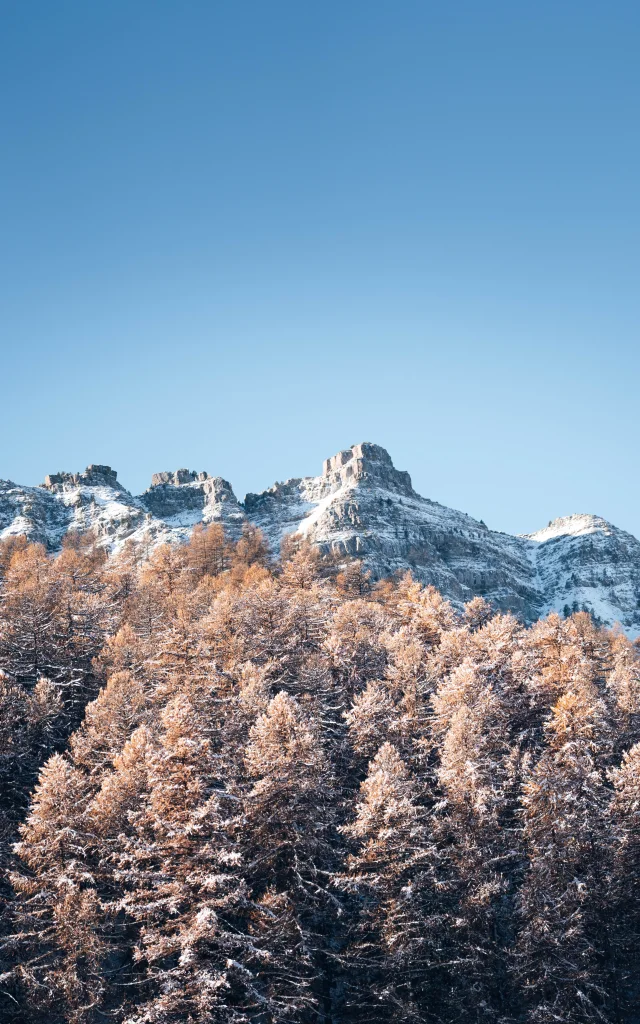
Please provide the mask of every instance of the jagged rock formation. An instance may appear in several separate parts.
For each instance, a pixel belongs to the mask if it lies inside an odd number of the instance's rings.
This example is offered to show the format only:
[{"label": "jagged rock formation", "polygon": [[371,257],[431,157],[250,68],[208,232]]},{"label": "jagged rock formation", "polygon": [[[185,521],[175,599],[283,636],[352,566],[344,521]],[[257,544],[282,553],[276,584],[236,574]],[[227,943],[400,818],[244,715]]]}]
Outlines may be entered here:
[{"label": "jagged rock formation", "polygon": [[209,474],[205,472],[200,472],[192,471],[183,468],[174,472],[170,471],[165,471],[152,474],[151,488],[163,485],[169,485],[178,486],[178,485],[204,481],[209,478]]},{"label": "jagged rock formation", "polygon": [[595,515],[576,515],[561,519],[535,534],[520,538],[488,529],[484,524],[415,493],[408,473],[395,469],[388,453],[378,445],[362,443],[326,459],[321,476],[291,479],[238,502],[230,484],[222,478],[184,469],[154,474],[150,488],[137,498],[120,486],[115,471],[106,466],[90,466],[81,474],[60,473],[47,477],[42,487],[23,487],[0,480],[0,536],[23,533],[55,550],[68,530],[93,530],[101,542],[115,550],[129,539],[150,544],[185,540],[195,523],[221,522],[230,536],[237,537],[245,520],[260,526],[276,552],[285,533],[301,533],[325,552],[362,558],[376,578],[409,568],[419,580],[433,584],[458,605],[479,593],[503,610],[510,610],[529,621],[553,609],[564,612],[586,607],[607,624],[619,620],[631,635],[640,634],[640,542]]},{"label": "jagged rock formation", "polygon": [[60,493],[64,491],[65,487],[88,486],[94,487],[99,486],[108,487],[114,490],[124,490],[117,480],[117,472],[108,466],[92,464],[86,468],[85,473],[69,473],[63,472],[47,475],[42,487],[48,490]]},{"label": "jagged rock formation", "polygon": [[244,510],[237,500],[230,483],[219,477],[211,477],[205,472],[198,473],[182,469],[174,473],[166,472],[153,474],[151,487],[140,496],[140,502],[149,513],[172,528],[191,527],[197,522],[209,523],[221,522],[231,537],[235,537],[240,534],[245,517]]},{"label": "jagged rock formation", "polygon": [[421,497],[412,488],[409,473],[396,471],[387,452],[375,444],[359,444],[326,461],[321,477],[288,481],[258,495],[247,495],[244,507],[249,518],[264,530],[274,547],[285,532],[300,532],[324,550],[362,558],[378,577],[410,568],[414,574],[461,603],[477,593],[485,594],[501,607],[508,607],[526,617],[535,616],[536,597],[533,568],[525,547],[517,538],[491,532],[484,525],[463,514]]}]

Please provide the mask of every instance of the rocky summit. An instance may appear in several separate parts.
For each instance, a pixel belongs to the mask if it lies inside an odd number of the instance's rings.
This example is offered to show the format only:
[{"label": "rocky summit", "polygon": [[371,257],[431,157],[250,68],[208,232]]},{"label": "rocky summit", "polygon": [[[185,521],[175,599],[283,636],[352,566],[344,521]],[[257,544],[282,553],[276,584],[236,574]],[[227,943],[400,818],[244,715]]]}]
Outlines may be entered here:
[{"label": "rocky summit", "polygon": [[553,611],[590,610],[604,625],[619,622],[630,636],[640,635],[640,541],[595,515],[577,514],[557,520],[530,536],[514,536],[490,530],[483,523],[415,493],[408,473],[397,470],[385,448],[362,442],[325,460],[321,476],[291,479],[238,501],[230,483],[220,477],[184,469],[154,474],[149,489],[135,497],[120,484],[112,467],[92,465],[83,473],[51,473],[40,487],[27,487],[0,480],[0,537],[23,534],[55,551],[68,531],[91,531],[113,552],[130,539],[150,545],[185,540],[196,523],[221,523],[230,537],[237,538],[247,520],[261,528],[276,552],[284,535],[300,533],[324,552],[360,558],[377,578],[408,569],[420,580],[434,585],[458,606],[478,594],[503,610],[510,610],[527,622]]}]

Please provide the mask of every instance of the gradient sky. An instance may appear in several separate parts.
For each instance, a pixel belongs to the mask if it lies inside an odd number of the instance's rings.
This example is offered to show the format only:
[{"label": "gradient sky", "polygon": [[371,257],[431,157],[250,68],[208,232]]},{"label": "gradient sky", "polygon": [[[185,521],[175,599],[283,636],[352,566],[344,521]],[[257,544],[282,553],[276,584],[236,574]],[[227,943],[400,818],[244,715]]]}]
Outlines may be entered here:
[{"label": "gradient sky", "polygon": [[288,477],[318,473],[323,458],[362,439],[383,444],[421,493],[483,519],[492,528],[525,533],[573,511],[593,511],[640,536],[639,414],[640,344],[640,5],[636,2],[338,2],[186,0],[0,0],[0,476],[35,485],[49,472],[108,462],[134,493],[145,488],[153,471],[184,466],[226,476],[240,495]]}]

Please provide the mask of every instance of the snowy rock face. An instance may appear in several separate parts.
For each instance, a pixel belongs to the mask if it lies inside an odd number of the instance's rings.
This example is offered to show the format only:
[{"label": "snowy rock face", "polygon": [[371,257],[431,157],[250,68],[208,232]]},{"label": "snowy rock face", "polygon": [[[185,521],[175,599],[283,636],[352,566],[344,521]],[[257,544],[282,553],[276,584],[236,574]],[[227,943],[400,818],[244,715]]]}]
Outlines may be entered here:
[{"label": "snowy rock face", "polygon": [[211,477],[206,473],[198,473],[186,470],[179,470],[174,473],[153,474],[151,487],[141,495],[139,501],[154,519],[161,521],[171,529],[190,527],[199,522],[206,524],[220,522],[231,537],[236,538],[240,534],[245,518],[244,510],[237,500],[230,484],[220,477]]},{"label": "snowy rock face", "polygon": [[275,548],[285,533],[299,532],[324,551],[361,558],[377,578],[408,569],[420,580],[430,583],[459,604],[480,593],[502,608],[508,608],[528,619],[536,617],[538,601],[534,570],[526,545],[518,538],[492,532],[470,517],[423,498],[413,490],[409,474],[395,470],[387,451],[373,444],[361,444],[326,460],[322,477],[290,480],[258,495],[246,495],[245,512],[266,534]]},{"label": "snowy rock face", "polygon": [[535,545],[534,553],[540,588],[543,595],[543,610],[547,612],[553,610],[563,613],[587,608],[607,624],[617,620],[633,635],[640,635],[640,543],[634,536],[617,528],[600,517],[584,514],[579,514],[557,519],[546,528],[525,538]]},{"label": "snowy rock face", "polygon": [[640,541],[593,515],[576,515],[559,519],[534,535],[518,537],[489,530],[483,523],[416,494],[408,473],[395,469],[388,453],[376,444],[362,443],[326,459],[321,476],[291,479],[238,502],[230,484],[222,478],[184,469],[154,474],[150,488],[137,498],[120,486],[115,471],[106,466],[91,466],[83,473],[49,475],[41,487],[24,487],[0,480],[0,536],[23,534],[55,551],[67,531],[92,531],[109,550],[117,550],[129,539],[151,545],[185,540],[196,523],[221,523],[229,536],[236,538],[247,520],[262,528],[276,552],[285,533],[300,533],[325,552],[361,558],[375,578],[410,569],[416,578],[435,586],[458,605],[479,593],[501,610],[510,610],[528,622],[555,609],[562,613],[587,607],[607,625],[619,620],[630,635],[640,635]]},{"label": "snowy rock face", "polygon": [[99,486],[108,487],[114,490],[124,490],[117,480],[117,473],[108,466],[91,464],[83,473],[72,474],[63,472],[46,476],[42,488],[59,493],[64,491],[65,487],[83,486]]},{"label": "snowy rock face", "polygon": [[9,481],[0,481],[0,537],[23,534],[53,550],[59,547],[65,534],[69,531],[85,532],[91,529],[103,544],[110,547],[116,542],[131,535],[146,522],[145,509],[117,482],[117,475],[110,467],[90,466],[83,474],[58,473],[47,476],[43,485],[36,487],[21,487]]},{"label": "snowy rock face", "polygon": [[153,546],[160,543],[186,541],[194,524],[220,522],[230,537],[239,537],[246,516],[229,483],[220,478],[186,470],[154,474],[151,487],[139,497],[134,497],[118,483],[116,471],[104,466],[89,466],[84,473],[60,473],[48,475],[41,487],[21,487],[9,481],[0,481],[0,537],[22,534],[54,551],[59,547],[66,531],[93,532],[104,546],[117,551],[128,539]]}]

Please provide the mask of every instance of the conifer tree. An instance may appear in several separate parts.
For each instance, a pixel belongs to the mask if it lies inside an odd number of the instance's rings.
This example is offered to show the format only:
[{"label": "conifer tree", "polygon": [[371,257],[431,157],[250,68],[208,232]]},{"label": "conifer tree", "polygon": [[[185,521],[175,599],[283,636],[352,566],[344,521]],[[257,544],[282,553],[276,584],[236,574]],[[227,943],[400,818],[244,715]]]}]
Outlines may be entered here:
[{"label": "conifer tree", "polygon": [[338,606],[330,621],[324,647],[333,662],[334,671],[340,676],[348,690],[352,693],[362,688],[369,680],[383,678],[387,662],[387,652],[383,642],[383,635],[388,624],[388,617],[383,609],[376,603],[359,599],[345,601]]},{"label": "conifer tree", "polygon": [[352,706],[345,716],[352,745],[357,754],[370,760],[388,738],[398,731],[399,713],[385,682],[372,680],[368,682],[364,690],[354,696]]},{"label": "conifer tree", "polygon": [[15,938],[19,952],[15,973],[35,1008],[66,1009],[72,1020],[78,1007],[85,1007],[85,1017],[100,1001],[103,992],[102,965],[103,944],[100,935],[100,912],[94,872],[86,853],[90,844],[85,814],[91,791],[86,778],[63,757],[55,754],[43,768],[28,819],[21,828],[21,840],[15,848],[26,870],[13,873],[12,880],[19,897],[16,912],[19,930]]},{"label": "conifer tree", "polygon": [[231,569],[232,577],[237,581],[241,580],[246,570],[252,567],[266,567],[270,561],[270,553],[268,544],[260,529],[252,524],[245,522],[241,536],[234,548],[231,557]]},{"label": "conifer tree", "polygon": [[617,1020],[632,1020],[637,1010],[640,986],[640,744],[635,744],[623,757],[621,765],[610,773],[616,791],[610,809],[613,846],[612,857],[613,865],[607,926],[613,934],[612,970],[617,1000]]},{"label": "conifer tree", "polygon": [[9,844],[14,837],[16,825],[28,806],[30,792],[37,778],[43,754],[53,749],[58,733],[58,721],[62,708],[62,701],[58,691],[49,680],[41,678],[32,691],[10,683],[4,674],[0,679],[0,863],[4,863]]},{"label": "conifer tree", "polygon": [[448,987],[446,939],[442,924],[446,911],[436,853],[429,838],[429,815],[422,789],[392,744],[385,742],[370,763],[368,775],[362,783],[353,821],[342,830],[356,847],[348,862],[348,872],[336,877],[336,884],[347,893],[351,912],[350,943],[345,953],[348,1016],[351,1020],[402,1020],[441,1019],[439,1012],[446,1006]]},{"label": "conifer tree", "polygon": [[199,582],[206,576],[216,577],[223,573],[228,566],[231,551],[230,546],[226,540],[222,525],[218,523],[213,523],[207,526],[196,524],[193,528],[187,548],[187,561],[188,567],[195,581]]},{"label": "conifer tree", "polygon": [[186,695],[178,695],[161,714],[161,732],[154,741],[142,729],[136,732],[90,808],[101,834],[118,838],[111,858],[115,862],[114,883],[122,887],[112,903],[134,927],[130,949],[131,970],[140,983],[139,1004],[131,1019],[168,1024],[179,1021],[246,1020],[267,1008],[267,1002],[257,986],[251,964],[261,961],[247,933],[251,907],[240,870],[240,855],[231,837],[234,803],[225,791],[226,775],[204,696],[196,707]]},{"label": "conifer tree", "polygon": [[148,716],[149,700],[141,681],[127,671],[119,671],[111,676],[95,701],[87,705],[84,720],[80,728],[70,739],[70,748],[75,764],[95,775],[111,768],[114,757],[118,755],[133,732]]},{"label": "conifer tree", "polygon": [[370,592],[372,588],[371,581],[371,570],[364,570],[363,563],[359,560],[355,559],[347,563],[343,571],[338,574],[336,578],[336,584],[339,591],[344,597],[353,598],[362,597]]},{"label": "conifer tree", "polygon": [[246,797],[242,837],[247,882],[265,915],[258,939],[261,949],[271,952],[262,972],[269,996],[286,1014],[302,1020],[331,1016],[334,996],[334,974],[331,943],[339,903],[330,887],[330,873],[335,865],[334,834],[333,771],[320,737],[293,697],[283,692],[276,695],[251,730],[245,757],[246,771],[253,784]]},{"label": "conifer tree", "polygon": [[514,872],[520,861],[515,820],[520,762],[518,747],[510,745],[507,708],[508,694],[501,693],[497,680],[488,683],[486,672],[467,659],[446,678],[434,693],[432,727],[438,742],[439,762],[435,771],[435,783],[441,798],[434,810],[432,833],[441,876],[446,880],[446,915],[442,919],[443,945],[450,950],[457,965],[449,986],[447,1020],[498,1019],[513,1001],[507,960],[513,929]]},{"label": "conifer tree", "polygon": [[318,549],[304,539],[294,546],[289,542],[288,558],[283,556],[281,579],[285,585],[294,589],[310,590],[317,583],[321,575],[321,561]]},{"label": "conifer tree", "polygon": [[639,655],[621,631],[602,630],[586,613],[550,617],[529,627],[475,599],[459,612],[437,592],[406,575],[371,585],[360,565],[342,577],[301,538],[287,540],[278,566],[253,528],[234,546],[217,525],[196,530],[188,543],[176,546],[131,545],[106,560],[92,538],[72,537],[56,556],[24,541],[0,542],[0,860],[5,872],[0,939],[0,1018],[12,1024],[283,1024],[364,1024],[365,1019],[416,1024],[633,1023],[638,1013],[638,819]]},{"label": "conifer tree", "polygon": [[557,1020],[582,1022],[616,1018],[616,993],[607,991],[607,981],[611,972],[611,937],[606,909],[610,867],[610,846],[606,830],[608,798],[605,775],[599,761],[599,748],[607,745],[605,710],[591,686],[584,684],[566,692],[556,703],[547,727],[548,747],[532,769],[524,787],[524,833],[530,865],[521,894],[522,929],[519,940],[521,975],[529,1008],[529,1019],[546,1024]]}]

